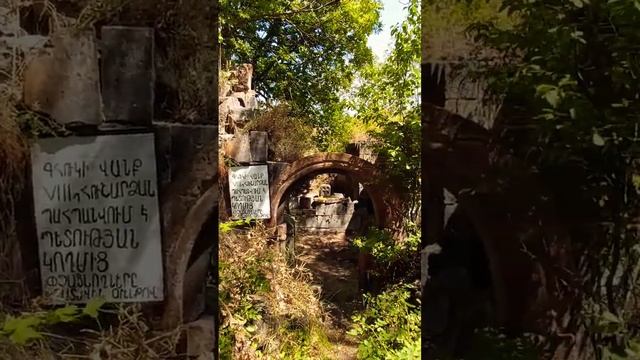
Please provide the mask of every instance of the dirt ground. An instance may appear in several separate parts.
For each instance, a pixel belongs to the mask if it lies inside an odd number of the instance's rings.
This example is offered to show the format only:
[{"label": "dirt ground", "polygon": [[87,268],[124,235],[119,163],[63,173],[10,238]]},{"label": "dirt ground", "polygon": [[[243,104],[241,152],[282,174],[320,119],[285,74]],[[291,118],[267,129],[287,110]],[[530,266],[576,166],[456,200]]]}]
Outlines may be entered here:
[{"label": "dirt ground", "polygon": [[295,246],[296,258],[304,264],[312,273],[315,281],[322,289],[323,299],[327,306],[327,310],[333,319],[331,332],[328,337],[335,347],[336,360],[349,360],[356,359],[357,345],[354,339],[346,334],[351,325],[350,316],[361,306],[361,298],[358,288],[357,265],[357,250],[350,248],[345,234],[323,233],[304,233],[298,235]]}]

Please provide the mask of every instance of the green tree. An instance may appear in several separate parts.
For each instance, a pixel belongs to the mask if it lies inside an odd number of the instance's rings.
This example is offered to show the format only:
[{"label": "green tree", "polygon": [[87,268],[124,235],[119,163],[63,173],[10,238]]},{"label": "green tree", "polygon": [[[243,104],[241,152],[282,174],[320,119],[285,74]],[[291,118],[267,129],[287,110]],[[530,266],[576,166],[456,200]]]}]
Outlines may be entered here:
[{"label": "green tree", "polygon": [[267,103],[288,102],[295,117],[303,117],[316,128],[318,141],[326,147],[328,140],[344,119],[345,104],[340,95],[350,87],[357,70],[373,61],[372,51],[367,47],[368,36],[380,28],[379,13],[381,6],[378,0],[253,0],[221,0],[221,42],[223,59],[237,63],[249,63],[253,64],[256,93]]},{"label": "green tree", "polygon": [[[531,0],[503,0],[503,9],[520,20],[511,28],[501,28],[490,22],[475,23],[469,29],[481,46],[495,50],[494,65],[486,65],[482,75],[490,81],[491,88],[496,94],[505,95],[505,103],[511,109],[510,117],[524,119],[535,128],[526,141],[512,144],[514,149],[529,160],[551,184],[560,198],[570,196],[572,208],[584,211],[580,215],[611,224],[604,248],[588,254],[592,262],[593,287],[585,289],[587,301],[596,316],[595,325],[615,319],[615,332],[597,330],[599,345],[616,344],[616,351],[621,351],[629,340],[629,327],[621,326],[636,312],[626,312],[625,306],[634,290],[638,266],[637,234],[627,227],[636,221],[640,186],[638,167],[640,104],[640,3],[635,0],[581,0],[563,1]],[[580,238],[574,238],[574,244],[580,245]],[[562,179],[571,175],[569,184]]]},{"label": "green tree", "polygon": [[389,173],[400,181],[410,198],[406,204],[409,217],[414,219],[417,217],[420,204],[421,134],[420,111],[420,9],[418,0],[411,0],[407,6],[407,19],[392,28],[393,47],[384,62],[368,65],[360,74],[359,82],[352,105],[357,120],[374,125],[373,137],[378,141],[380,153],[389,165]]}]

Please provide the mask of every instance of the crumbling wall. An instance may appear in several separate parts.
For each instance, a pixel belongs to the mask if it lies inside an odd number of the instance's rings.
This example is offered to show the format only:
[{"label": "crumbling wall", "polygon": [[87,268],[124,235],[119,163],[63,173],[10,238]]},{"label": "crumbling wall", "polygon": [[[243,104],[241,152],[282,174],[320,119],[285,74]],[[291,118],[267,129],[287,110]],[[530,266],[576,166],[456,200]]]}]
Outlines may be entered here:
[{"label": "crumbling wall", "polygon": [[229,140],[247,124],[252,114],[256,111],[258,106],[256,96],[256,92],[251,88],[252,84],[252,77],[253,69],[251,64],[241,64],[236,69],[229,72],[219,85],[219,121],[218,125],[220,129],[221,139],[225,140]]},{"label": "crumbling wall", "polygon": [[[44,133],[60,135],[102,135],[144,130],[155,133],[162,225],[167,303],[152,308],[156,314],[163,313],[163,326],[173,328],[201,316],[204,306],[203,291],[209,262],[200,260],[212,251],[215,227],[207,225],[209,219],[217,219],[217,170],[218,134],[216,114],[217,96],[215,85],[217,81],[216,13],[215,2],[191,1],[135,1],[131,2],[73,1],[44,2],[46,6],[18,1],[0,1],[0,87],[0,138],[0,220],[9,222],[0,222],[0,269],[3,283],[17,283],[35,296],[39,291],[37,241],[32,209],[33,199],[29,186],[29,142]],[[106,89],[116,77],[126,85],[140,90],[130,94]],[[119,108],[128,109],[144,104],[143,111],[108,111]],[[137,29],[118,27],[112,25],[131,25]],[[103,57],[98,62],[98,51]]]},{"label": "crumbling wall", "polygon": [[445,60],[435,62],[430,62],[423,65],[423,82],[426,83],[425,100],[430,103],[442,107],[451,112],[464,117],[488,129],[492,129],[501,107],[499,99],[495,99],[488,93],[486,82],[475,75],[471,64],[464,61]]}]

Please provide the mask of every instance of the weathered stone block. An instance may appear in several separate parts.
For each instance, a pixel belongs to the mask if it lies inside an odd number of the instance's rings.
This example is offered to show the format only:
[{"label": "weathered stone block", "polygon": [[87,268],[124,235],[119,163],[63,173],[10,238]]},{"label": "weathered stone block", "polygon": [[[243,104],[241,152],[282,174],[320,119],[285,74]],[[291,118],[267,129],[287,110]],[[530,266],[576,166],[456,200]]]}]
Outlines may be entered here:
[{"label": "weathered stone block", "polygon": [[320,215],[318,216],[312,216],[304,218],[300,221],[299,226],[301,229],[316,230],[328,230],[345,231],[352,219],[352,215]]},{"label": "weathered stone block", "polygon": [[322,197],[330,197],[332,192],[331,185],[327,184],[322,184],[319,188],[319,196]]},{"label": "weathered stone block", "polygon": [[245,94],[244,99],[245,103],[245,107],[251,110],[253,110],[257,109],[258,105],[258,104],[256,96],[256,92],[252,90],[251,90],[246,93]]},{"label": "weathered stone block", "polygon": [[250,161],[256,163],[263,163],[267,161],[268,155],[268,134],[265,132],[257,131],[253,131],[249,133],[250,153]]},{"label": "weathered stone block", "polygon": [[[164,304],[164,312],[161,327],[168,329],[182,323],[184,316],[188,317],[202,309],[202,303],[200,281],[194,279],[204,277],[208,263],[203,251],[207,251],[198,238],[201,233],[212,226],[205,222],[218,218],[215,209],[217,202],[217,145],[218,130],[216,126],[178,124],[174,123],[155,123],[156,132],[163,137],[160,142],[165,164],[159,172],[159,177],[171,179],[168,183],[162,183],[160,187],[160,199],[163,224],[163,255],[172,261],[165,261],[165,285],[167,289],[167,297]],[[190,258],[201,260],[193,263],[188,267]],[[210,236],[206,236],[204,241],[210,241]]]},{"label": "weathered stone block", "polygon": [[229,119],[230,112],[232,108],[242,108],[237,97],[225,97],[221,98],[219,108],[219,126],[223,127],[232,119]]},{"label": "weathered stone block", "polygon": [[240,64],[232,74],[231,78],[235,80],[235,84],[232,87],[234,92],[243,92],[251,90],[252,86],[252,82],[253,66],[250,64]]},{"label": "weathered stone block", "polygon": [[485,86],[476,79],[472,78],[468,71],[457,69],[454,66],[446,66],[446,83],[445,96],[446,98],[467,99],[482,99],[485,94],[484,90]]},{"label": "weathered stone block", "polygon": [[327,204],[323,204],[319,205],[315,208],[316,212],[316,215],[352,215],[355,210],[353,202],[339,202],[341,203]]},{"label": "weathered stone block", "polygon": [[60,33],[52,35],[50,41],[51,47],[41,49],[31,60],[25,69],[23,94],[25,103],[31,108],[48,114],[60,124],[71,124],[76,123],[94,125],[102,124],[103,118],[99,80],[98,57],[94,33],[89,31],[79,33]]},{"label": "weathered stone block", "polygon": [[229,107],[229,110],[227,118],[227,123],[231,123],[235,126],[239,125],[243,125],[247,123],[249,119],[249,111],[243,107],[235,107],[232,102]]},{"label": "weathered stone block", "polygon": [[208,316],[202,318],[187,325],[187,355],[191,358],[199,360],[207,360],[212,359],[215,348],[216,341],[215,336],[215,318],[212,316]]},{"label": "weathered stone block", "polygon": [[192,174],[199,185],[203,181],[211,182],[217,171],[217,166],[218,156],[217,152],[218,148],[217,143],[218,128],[214,126],[198,125],[175,125],[171,127],[171,143],[172,163],[171,170],[173,179],[180,178],[187,174]]},{"label": "weathered stone block", "polygon": [[225,155],[229,157],[235,161],[239,163],[249,163],[251,160],[251,153],[250,140],[248,134],[238,134],[224,144],[224,151]]},{"label": "weathered stone block", "polygon": [[153,120],[155,75],[154,62],[154,32],[153,28],[114,26],[106,26],[101,28],[102,44],[102,91],[104,102],[105,121],[117,121],[148,125]]},{"label": "weathered stone block", "polygon": [[156,160],[159,183],[159,187],[169,184],[171,180],[171,131],[169,126],[156,126],[155,128]]}]

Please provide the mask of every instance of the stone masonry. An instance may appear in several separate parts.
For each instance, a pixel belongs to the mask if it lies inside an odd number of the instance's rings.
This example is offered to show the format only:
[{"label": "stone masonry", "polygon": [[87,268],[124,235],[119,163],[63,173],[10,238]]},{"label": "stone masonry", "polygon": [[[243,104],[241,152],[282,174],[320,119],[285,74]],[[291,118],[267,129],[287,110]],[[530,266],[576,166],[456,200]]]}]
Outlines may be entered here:
[{"label": "stone masonry", "polygon": [[[157,119],[152,110],[155,68],[152,64],[159,61],[153,52],[154,44],[153,29],[136,27],[119,27],[114,30],[105,25],[102,30],[108,41],[100,43],[91,31],[78,34],[59,29],[46,36],[28,34],[21,28],[14,8],[2,2],[0,6],[0,68],[11,70],[12,63],[8,57],[18,46],[25,54],[26,65],[22,92],[25,105],[62,125],[75,135],[103,135],[145,130],[155,133],[165,272],[165,303],[159,308],[152,306],[150,310],[161,314],[162,320],[157,327],[172,328],[195,321],[194,325],[203,330],[191,332],[187,339],[190,352],[196,357],[213,351],[211,339],[199,340],[198,335],[210,337],[214,326],[212,316],[196,321],[204,312],[203,298],[208,262],[199,260],[208,257],[214,247],[211,242],[214,236],[204,224],[211,219],[216,219],[217,193],[218,124],[215,119],[201,119],[191,124],[183,124],[171,119]],[[37,249],[37,241],[32,235],[19,240],[28,248]],[[34,228],[32,220],[16,219],[18,226]],[[98,46],[107,54],[100,69],[97,54]],[[32,203],[32,194],[26,191],[22,203]],[[99,81],[102,75],[112,80],[118,78],[119,83]],[[117,88],[137,88],[135,92],[121,92]],[[129,55],[137,61],[122,61]],[[234,108],[234,120],[241,121]],[[105,120],[103,103],[108,104]],[[210,344],[199,349],[197,343]],[[130,44],[124,50],[120,45],[124,43]],[[216,93],[213,98],[204,101],[217,101]],[[35,270],[26,267],[25,274]],[[245,104],[250,97],[244,97]]]}]

